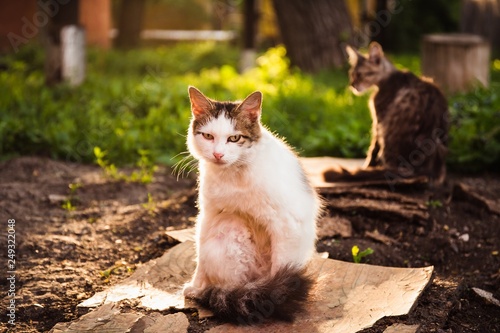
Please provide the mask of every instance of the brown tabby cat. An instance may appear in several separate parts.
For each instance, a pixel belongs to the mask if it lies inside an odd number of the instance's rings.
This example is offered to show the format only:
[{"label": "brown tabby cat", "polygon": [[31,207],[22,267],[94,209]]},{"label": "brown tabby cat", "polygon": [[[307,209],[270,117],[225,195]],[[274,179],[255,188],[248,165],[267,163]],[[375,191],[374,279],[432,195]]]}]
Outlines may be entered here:
[{"label": "brown tabby cat", "polygon": [[448,131],[448,107],[446,99],[438,88],[432,83],[419,78],[410,72],[397,70],[384,55],[382,48],[378,43],[374,42],[369,45],[369,55],[363,55],[349,46],[346,49],[351,67],[350,72],[350,84],[355,93],[361,93],[374,85],[376,89],[372,95],[369,103],[372,119],[372,138],[364,166],[358,170],[348,171],[341,168],[329,170],[324,173],[325,181],[330,182],[373,180],[386,180],[391,189],[399,180],[419,176],[426,176],[432,184],[441,184],[444,180],[446,172],[445,159]]}]

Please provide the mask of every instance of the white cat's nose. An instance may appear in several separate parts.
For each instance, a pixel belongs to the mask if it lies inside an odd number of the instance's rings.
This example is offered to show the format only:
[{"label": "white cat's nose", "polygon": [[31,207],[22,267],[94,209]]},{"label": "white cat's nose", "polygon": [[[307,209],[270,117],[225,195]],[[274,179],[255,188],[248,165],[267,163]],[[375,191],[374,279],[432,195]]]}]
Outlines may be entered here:
[{"label": "white cat's nose", "polygon": [[216,159],[217,160],[221,160],[224,155],[225,154],[214,152],[213,155]]}]

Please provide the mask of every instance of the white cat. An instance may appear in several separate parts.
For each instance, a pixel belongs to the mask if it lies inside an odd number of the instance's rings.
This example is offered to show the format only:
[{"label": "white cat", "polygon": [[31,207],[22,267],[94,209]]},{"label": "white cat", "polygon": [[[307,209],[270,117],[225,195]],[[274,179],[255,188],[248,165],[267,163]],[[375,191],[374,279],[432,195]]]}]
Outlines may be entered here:
[{"label": "white cat", "polygon": [[291,321],[296,313],[303,310],[303,304],[307,299],[313,280],[305,274],[305,267],[315,251],[316,221],[321,209],[321,203],[315,191],[308,182],[297,156],[283,141],[277,138],[260,124],[262,92],[254,92],[242,102],[219,102],[206,97],[194,87],[189,87],[192,116],[187,142],[189,151],[199,162],[199,214],[197,220],[197,266],[193,279],[184,289],[184,295],[208,307],[223,319],[244,324],[253,324],[269,318]]}]

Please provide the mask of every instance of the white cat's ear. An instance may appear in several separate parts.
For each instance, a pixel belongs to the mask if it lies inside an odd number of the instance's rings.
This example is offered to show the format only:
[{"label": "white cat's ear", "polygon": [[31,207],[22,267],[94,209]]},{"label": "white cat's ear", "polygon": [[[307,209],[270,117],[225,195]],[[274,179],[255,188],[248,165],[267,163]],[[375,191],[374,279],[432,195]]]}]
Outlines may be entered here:
[{"label": "white cat's ear", "polygon": [[261,112],[262,98],[262,94],[259,90],[251,94],[245,98],[237,108],[237,112],[245,114],[251,121],[256,121],[259,119]]},{"label": "white cat's ear", "polygon": [[205,96],[196,88],[192,86],[189,86],[188,91],[190,99],[191,105],[191,111],[195,118],[201,116],[211,109],[213,109],[213,105],[211,101]]},{"label": "white cat's ear", "polygon": [[371,42],[369,46],[369,61],[373,63],[378,65],[381,61],[384,56],[384,53],[382,47],[379,43],[375,42]]},{"label": "white cat's ear", "polygon": [[346,48],[346,52],[348,56],[349,63],[352,67],[356,66],[359,56],[358,52],[349,45],[347,45]]}]

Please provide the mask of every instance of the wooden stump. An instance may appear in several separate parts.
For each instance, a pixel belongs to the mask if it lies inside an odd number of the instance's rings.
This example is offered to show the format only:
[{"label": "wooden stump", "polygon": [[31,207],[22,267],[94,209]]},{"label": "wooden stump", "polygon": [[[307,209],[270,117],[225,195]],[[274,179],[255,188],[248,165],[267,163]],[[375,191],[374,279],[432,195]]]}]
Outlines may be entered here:
[{"label": "wooden stump", "polygon": [[434,34],[424,36],[422,42],[422,74],[433,79],[435,83],[448,93],[465,92],[475,87],[479,83],[485,87],[489,87],[489,73],[490,45],[481,37],[476,35],[466,34]]}]

